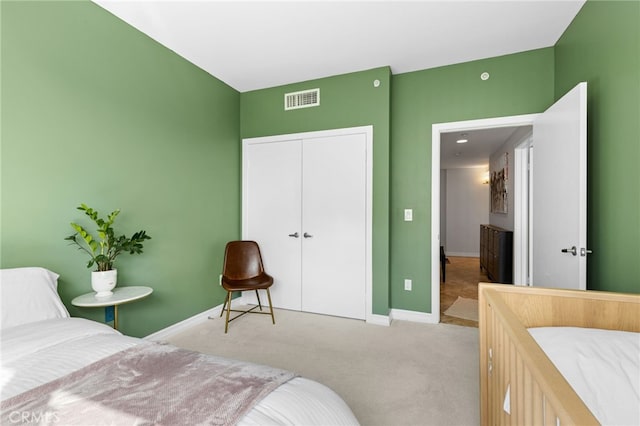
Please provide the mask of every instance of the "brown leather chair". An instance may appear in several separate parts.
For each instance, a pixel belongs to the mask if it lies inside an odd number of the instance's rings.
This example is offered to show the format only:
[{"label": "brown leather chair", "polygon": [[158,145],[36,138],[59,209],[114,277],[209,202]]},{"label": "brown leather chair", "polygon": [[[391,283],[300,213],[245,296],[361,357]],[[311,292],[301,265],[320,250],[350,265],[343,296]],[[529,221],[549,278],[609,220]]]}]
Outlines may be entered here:
[{"label": "brown leather chair", "polygon": [[[254,241],[232,241],[226,244],[222,278],[221,283],[223,287],[228,293],[220,316],[226,311],[225,332],[227,334],[229,322],[247,313],[270,314],[274,325],[275,323],[269,288],[273,283],[273,278],[264,271],[260,250],[258,244]],[[258,305],[248,310],[237,310],[231,309],[232,292],[243,291],[250,291],[255,290],[258,301]],[[270,312],[262,312],[262,307],[258,292],[261,289],[266,291],[269,303]],[[230,311],[242,313],[230,319]],[[253,312],[258,306],[261,312]]]}]

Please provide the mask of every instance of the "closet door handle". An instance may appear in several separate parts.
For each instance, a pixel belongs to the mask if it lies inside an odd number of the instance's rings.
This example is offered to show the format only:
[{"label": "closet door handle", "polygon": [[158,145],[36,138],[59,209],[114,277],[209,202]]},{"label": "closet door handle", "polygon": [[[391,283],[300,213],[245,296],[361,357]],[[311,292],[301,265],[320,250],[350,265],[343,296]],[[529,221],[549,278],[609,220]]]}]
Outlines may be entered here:
[{"label": "closet door handle", "polygon": [[299,236],[298,232],[296,232],[292,234],[288,234],[289,237],[298,238]]},{"label": "closet door handle", "polygon": [[303,234],[304,239],[305,238],[311,238],[314,237],[306,232]]}]

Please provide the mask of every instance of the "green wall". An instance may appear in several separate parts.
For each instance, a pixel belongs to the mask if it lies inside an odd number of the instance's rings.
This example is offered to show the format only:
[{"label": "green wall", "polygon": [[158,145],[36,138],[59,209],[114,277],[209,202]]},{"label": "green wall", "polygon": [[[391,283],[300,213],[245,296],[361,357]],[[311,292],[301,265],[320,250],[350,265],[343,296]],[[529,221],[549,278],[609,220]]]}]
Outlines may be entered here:
[{"label": "green wall", "polygon": [[[432,125],[438,123],[533,113],[544,111],[553,101],[553,70],[554,56],[552,47],[522,53],[392,76],[391,126],[391,261],[390,288],[392,308],[431,313],[431,194],[431,139]],[[406,207],[414,210],[412,223],[403,221],[403,211]],[[413,291],[405,291],[402,283],[405,278],[413,279]],[[490,80],[482,81],[479,75],[485,71],[490,73]]]},{"label": "green wall", "polygon": [[145,335],[221,303],[224,295],[217,283],[225,242],[240,235],[240,206],[239,93],[160,45],[91,2],[2,2],[1,198],[2,206],[1,227],[2,267],[40,265],[60,273],[59,290],[72,315],[102,320],[101,309],[73,308],[69,302],[73,297],[91,291],[85,257],[62,239],[71,234],[70,221],[84,221],[84,216],[74,208],[82,201],[105,213],[120,207],[117,230],[128,235],[143,228],[154,238],[145,244],[145,253],[139,256],[122,255],[117,261],[120,284],[152,286],[156,291],[147,300],[120,307],[120,329],[135,336]]},{"label": "green wall", "polygon": [[640,167],[640,56],[640,1],[594,1],[589,0],[555,46],[555,97],[559,98],[580,81],[588,81],[588,243],[594,252],[588,259],[588,288],[599,290],[640,293]]},{"label": "green wall", "polygon": [[[375,314],[387,315],[390,304],[388,284],[389,267],[389,151],[391,74],[388,66],[370,70],[299,83],[249,92],[241,93],[241,133],[243,138],[351,127],[367,125],[373,125],[373,286],[373,310]],[[287,111],[284,110],[284,94],[313,88],[320,88],[320,106]],[[373,83],[376,79],[380,81],[380,87],[374,87]]]},{"label": "green wall", "polygon": [[[142,336],[222,303],[223,293],[216,284],[225,242],[240,236],[241,138],[366,125],[374,125],[374,313],[385,315],[392,308],[430,313],[431,125],[436,123],[541,112],[581,80],[589,82],[589,243],[595,252],[589,259],[589,288],[638,292],[640,279],[640,173],[638,169],[640,124],[639,3],[588,1],[555,47],[392,76],[389,67],[385,67],[240,94],[90,2],[1,2],[1,208],[1,267],[43,265],[61,274],[60,291],[72,314],[101,320],[101,310],[72,308],[68,301],[90,290],[86,259],[62,239],[71,233],[69,222],[84,219],[75,208],[82,201],[105,213],[116,208],[123,209],[117,223],[127,235],[143,227],[152,237],[141,256],[124,256],[117,260],[121,284],[154,286],[155,292],[149,299],[122,307],[120,321],[124,333]],[[318,87],[322,90],[320,107],[284,112],[283,93]],[[414,222],[402,221],[403,208],[414,208]],[[413,279],[412,292],[403,291],[403,278]],[[492,75],[487,82],[478,78],[485,70]]]}]

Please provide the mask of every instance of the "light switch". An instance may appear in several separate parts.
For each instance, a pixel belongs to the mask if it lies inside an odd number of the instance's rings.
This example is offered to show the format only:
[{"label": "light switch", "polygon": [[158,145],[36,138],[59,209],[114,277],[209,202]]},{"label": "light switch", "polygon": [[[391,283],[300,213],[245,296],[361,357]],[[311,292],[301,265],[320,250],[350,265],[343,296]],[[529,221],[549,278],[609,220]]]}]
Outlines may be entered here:
[{"label": "light switch", "polygon": [[412,209],[405,209],[404,212],[404,221],[412,221],[413,219]]},{"label": "light switch", "polygon": [[412,289],[412,280],[410,279],[404,279],[404,290],[409,291],[413,290]]}]

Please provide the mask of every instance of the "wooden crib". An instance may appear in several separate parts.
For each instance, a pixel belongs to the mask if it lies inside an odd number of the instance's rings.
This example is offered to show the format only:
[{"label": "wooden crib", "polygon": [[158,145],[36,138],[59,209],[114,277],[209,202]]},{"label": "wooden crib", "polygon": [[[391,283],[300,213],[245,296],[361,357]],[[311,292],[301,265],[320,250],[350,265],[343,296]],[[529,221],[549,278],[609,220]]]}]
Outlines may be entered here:
[{"label": "wooden crib", "polygon": [[[481,413],[481,425],[598,425],[598,421],[528,332],[526,328],[556,326],[596,328],[640,332],[640,295],[525,287],[497,284],[480,283],[479,288],[480,377]],[[509,402],[505,404],[508,387],[510,396]]]}]

